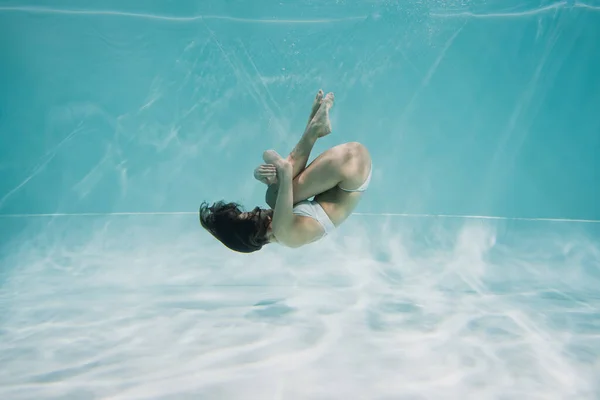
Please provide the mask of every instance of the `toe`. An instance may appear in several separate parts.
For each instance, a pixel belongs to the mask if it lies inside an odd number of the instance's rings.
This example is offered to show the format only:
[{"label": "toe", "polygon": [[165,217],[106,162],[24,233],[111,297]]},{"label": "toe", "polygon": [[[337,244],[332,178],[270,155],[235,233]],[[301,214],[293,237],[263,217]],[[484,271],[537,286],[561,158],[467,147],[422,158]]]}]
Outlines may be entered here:
[{"label": "toe", "polygon": [[334,94],[331,92],[325,96],[325,97],[323,101],[324,105],[325,103],[329,108],[333,105],[334,101]]},{"label": "toe", "polygon": [[315,99],[313,103],[313,107],[312,108],[314,113],[317,109],[318,109],[322,102],[323,98],[323,92],[324,91],[320,90],[319,91],[315,97]]},{"label": "toe", "polygon": [[323,101],[323,92],[324,91],[320,90],[319,91],[315,97],[315,99],[312,106],[311,112],[309,118],[309,122],[315,115],[319,109]]}]

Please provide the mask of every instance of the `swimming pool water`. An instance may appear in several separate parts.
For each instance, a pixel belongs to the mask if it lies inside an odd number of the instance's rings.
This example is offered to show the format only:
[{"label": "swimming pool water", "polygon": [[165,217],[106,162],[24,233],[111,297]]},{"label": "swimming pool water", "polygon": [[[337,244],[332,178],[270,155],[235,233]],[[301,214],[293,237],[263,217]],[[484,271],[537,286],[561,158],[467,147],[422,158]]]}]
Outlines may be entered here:
[{"label": "swimming pool water", "polygon": [[[151,399],[431,399],[598,398],[600,366],[600,175],[600,52],[600,2],[394,1],[195,2],[33,1],[0,1],[0,379],[0,399],[146,398]],[[200,229],[195,211],[202,200],[238,200],[250,208],[264,203],[264,188],[251,178],[265,148],[288,153],[301,133],[314,95],[320,87],[337,95],[332,113],[333,133],[316,145],[314,155],[344,141],[361,141],[374,158],[374,178],[356,213],[331,238],[295,251],[270,245],[258,254],[240,255],[230,252]]]}]

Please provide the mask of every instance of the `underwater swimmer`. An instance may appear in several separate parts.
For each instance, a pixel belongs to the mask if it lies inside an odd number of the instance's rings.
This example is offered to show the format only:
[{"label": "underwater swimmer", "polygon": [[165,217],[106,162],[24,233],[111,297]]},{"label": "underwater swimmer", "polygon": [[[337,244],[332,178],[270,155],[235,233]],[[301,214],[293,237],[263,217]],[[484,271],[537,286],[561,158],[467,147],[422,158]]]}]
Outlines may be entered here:
[{"label": "underwater swimmer", "polygon": [[286,159],[273,150],[263,152],[264,163],[255,169],[254,178],[267,185],[266,202],[271,208],[265,209],[257,207],[245,213],[239,204],[220,201],[210,206],[205,202],[200,206],[199,215],[201,225],[228,248],[237,252],[250,253],[261,249],[267,243],[277,243],[294,249],[318,240],[329,234],[349,216],[358,204],[364,191],[369,187],[372,171],[371,157],[365,146],[356,142],[340,144],[320,154],[310,165],[306,166],[313,147],[317,140],[331,133],[329,112],[334,102],[333,92],[325,95],[320,89],[315,98],[306,128],[300,140]]}]

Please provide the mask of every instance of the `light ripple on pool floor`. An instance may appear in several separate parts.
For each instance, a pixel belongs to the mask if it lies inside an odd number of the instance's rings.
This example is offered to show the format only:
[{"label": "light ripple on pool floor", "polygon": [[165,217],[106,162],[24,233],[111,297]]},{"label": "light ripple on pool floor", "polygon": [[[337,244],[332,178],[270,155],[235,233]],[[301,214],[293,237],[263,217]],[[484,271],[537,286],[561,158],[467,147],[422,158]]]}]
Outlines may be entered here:
[{"label": "light ripple on pool floor", "polygon": [[[162,226],[130,217],[102,225],[103,220],[67,221],[23,244],[1,264],[12,269],[0,290],[2,314],[0,329],[0,397],[14,399],[45,398],[332,398],[494,398],[537,397],[542,398],[593,398],[600,393],[595,377],[600,371],[600,299],[584,289],[598,284],[598,274],[584,272],[599,268],[597,244],[584,235],[555,238],[512,232],[499,237],[492,223],[422,226],[421,222],[397,224],[398,237],[373,236],[358,222],[337,236],[299,252],[270,247],[260,254],[233,257],[182,219]],[[548,271],[561,269],[564,264],[578,274],[562,280]],[[410,236],[431,228],[427,246],[423,246],[421,237]],[[564,245],[576,239],[578,246],[565,256]],[[538,282],[541,287],[525,290],[523,282]],[[531,258],[537,251],[545,257]],[[107,228],[94,230],[95,223]],[[526,242],[528,251],[517,245]]]}]

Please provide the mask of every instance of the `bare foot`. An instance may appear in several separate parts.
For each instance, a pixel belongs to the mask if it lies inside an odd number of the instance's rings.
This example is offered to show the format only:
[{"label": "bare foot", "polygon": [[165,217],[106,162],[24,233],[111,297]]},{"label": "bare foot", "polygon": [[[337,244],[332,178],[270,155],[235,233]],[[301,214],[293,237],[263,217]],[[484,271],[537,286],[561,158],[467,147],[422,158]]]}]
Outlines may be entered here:
[{"label": "bare foot", "polygon": [[309,115],[307,126],[308,126],[321,106],[323,99],[324,93],[322,89],[319,89],[319,90],[315,97],[311,110],[310,117]]},{"label": "bare foot", "polygon": [[334,94],[330,92],[325,97],[322,101],[321,105],[316,112],[314,116],[307,126],[307,131],[315,135],[319,138],[323,137],[331,133],[331,123],[329,117],[329,111],[333,105],[334,101]]}]

